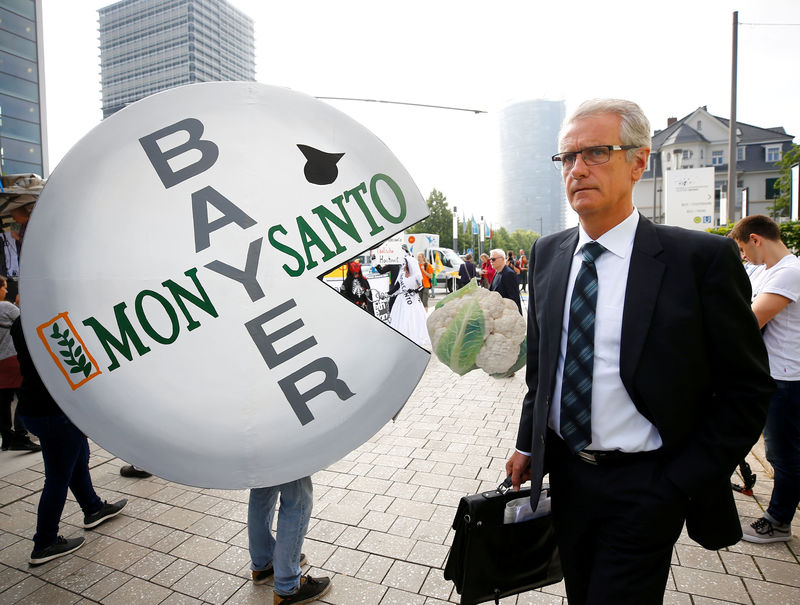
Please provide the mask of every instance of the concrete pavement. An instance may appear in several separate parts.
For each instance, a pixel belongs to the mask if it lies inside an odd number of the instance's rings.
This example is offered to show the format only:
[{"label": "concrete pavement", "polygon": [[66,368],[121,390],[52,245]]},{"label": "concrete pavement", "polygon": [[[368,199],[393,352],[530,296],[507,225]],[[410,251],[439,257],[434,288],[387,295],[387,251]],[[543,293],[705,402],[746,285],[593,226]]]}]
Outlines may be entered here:
[{"label": "concrete pavement", "polygon": [[[458,602],[458,596],[441,574],[453,533],[450,527],[460,496],[495,487],[503,479],[505,462],[513,445],[524,386],[523,372],[510,379],[495,380],[477,371],[460,378],[433,358],[421,382],[401,414],[365,444],[335,464],[314,475],[315,506],[305,546],[312,575],[332,575],[333,589],[320,602],[335,605],[432,605]],[[82,515],[71,495],[62,518],[61,532],[65,537],[86,536],[87,543],[74,553],[38,567],[28,567],[36,508],[43,483],[43,465],[39,454],[0,453],[0,602],[4,605],[66,605],[94,603],[113,605],[171,605],[204,603],[238,605],[272,603],[271,586],[254,586],[249,580],[246,525],[248,491],[199,490],[158,479],[127,479],[119,476],[121,461],[93,444],[90,466],[99,496],[110,501],[126,496],[130,501],[123,513],[94,530],[81,529]],[[683,535],[675,547],[665,603],[707,605],[726,603],[777,605],[800,604],[800,515],[795,518],[793,541],[759,546],[743,542],[718,552],[705,551]],[[757,447],[748,459],[758,476],[754,497],[737,496],[740,513],[756,519],[766,505],[772,488],[767,465]],[[503,605],[567,604],[562,584],[502,600]]]}]

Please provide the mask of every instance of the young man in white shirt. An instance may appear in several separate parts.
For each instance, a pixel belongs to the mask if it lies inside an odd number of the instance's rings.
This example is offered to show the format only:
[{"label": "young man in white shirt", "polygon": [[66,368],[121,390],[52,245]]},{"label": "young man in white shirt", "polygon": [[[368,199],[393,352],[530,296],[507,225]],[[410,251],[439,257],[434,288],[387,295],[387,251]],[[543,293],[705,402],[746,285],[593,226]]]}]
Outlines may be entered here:
[{"label": "young man in white shirt", "polygon": [[777,385],[777,389],[770,403],[764,434],[767,458],[774,470],[774,484],[769,506],[763,517],[750,524],[743,524],[743,539],[750,542],[765,543],[791,540],[791,520],[800,502],[800,302],[800,260],[781,242],[779,227],[771,218],[761,215],[743,217],[729,234],[737,243],[742,254],[754,264],[765,266],[758,279],[754,281],[752,309],[762,330],[769,357],[770,372]]}]

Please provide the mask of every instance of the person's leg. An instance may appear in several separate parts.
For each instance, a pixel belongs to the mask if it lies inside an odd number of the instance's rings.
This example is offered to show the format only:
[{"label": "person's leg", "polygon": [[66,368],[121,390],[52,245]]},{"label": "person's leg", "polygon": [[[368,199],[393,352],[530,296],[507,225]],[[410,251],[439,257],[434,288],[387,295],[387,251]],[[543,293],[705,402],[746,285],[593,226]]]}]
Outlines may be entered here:
[{"label": "person's leg", "polygon": [[34,550],[39,550],[54,544],[57,538],[59,523],[66,499],[67,491],[79,453],[72,439],[65,435],[65,427],[72,424],[64,415],[38,417],[28,416],[23,418],[29,430],[40,439],[45,472],[45,480],[38,507],[36,533],[34,537]]},{"label": "person's leg", "polygon": [[280,486],[260,488],[254,488],[250,490],[248,510],[248,545],[251,561],[251,570],[256,571],[261,571],[268,568],[272,564],[275,545],[275,540],[273,536],[271,527],[274,516],[277,499],[280,492]]},{"label": "person's leg", "polygon": [[766,456],[774,470],[774,480],[772,493],[767,511],[768,520],[782,524],[790,524],[800,501],[800,381],[791,382],[777,380],[777,389],[770,403],[764,434]]},{"label": "person's leg", "polygon": [[77,454],[69,484],[70,489],[85,515],[89,515],[97,512],[103,508],[103,502],[95,492],[92,482],[89,469],[89,460],[90,452],[87,438],[70,420],[65,428],[65,437],[70,439]]},{"label": "person's leg", "polygon": [[14,438],[14,434],[12,426],[12,421],[11,408],[14,395],[14,389],[0,389],[0,434],[2,437],[2,449],[7,450]]},{"label": "person's leg", "polygon": [[[615,604],[654,605],[662,603],[674,544],[680,534],[686,515],[686,499],[661,474],[661,463],[658,458],[647,458],[632,462],[592,465],[566,453],[556,455],[555,463],[549,455],[553,518],[556,528],[569,605]],[[547,449],[553,449],[549,440]]]},{"label": "person's leg", "polygon": [[311,477],[305,477],[280,486],[280,508],[278,514],[277,539],[275,545],[273,561],[274,571],[274,591],[280,595],[288,595],[293,593],[299,588],[301,572],[299,563],[301,554],[301,550],[310,519],[313,503],[313,490]]}]

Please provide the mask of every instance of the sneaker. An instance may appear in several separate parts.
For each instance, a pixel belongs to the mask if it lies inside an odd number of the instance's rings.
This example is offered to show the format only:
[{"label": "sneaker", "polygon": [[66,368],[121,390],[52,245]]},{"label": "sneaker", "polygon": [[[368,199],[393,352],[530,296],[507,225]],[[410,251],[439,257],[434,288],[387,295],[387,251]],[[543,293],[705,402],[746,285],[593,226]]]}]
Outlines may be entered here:
[{"label": "sneaker", "polygon": [[326,577],[314,578],[308,575],[301,576],[299,589],[293,595],[284,596],[274,593],[273,605],[300,605],[314,601],[324,595],[330,590],[331,586],[330,578]]},{"label": "sneaker", "polygon": [[68,554],[73,552],[82,546],[86,539],[82,537],[71,539],[66,539],[59,535],[55,543],[45,548],[37,550],[35,548],[31,553],[29,561],[31,566],[40,565],[54,559]]},{"label": "sneaker", "polygon": [[763,517],[748,525],[742,524],[743,540],[755,543],[769,543],[783,541],[789,541],[792,537],[790,524],[783,524],[773,523],[765,517]]},{"label": "sneaker", "polygon": [[152,474],[144,470],[138,468],[133,465],[125,465],[120,468],[120,475],[124,477],[133,478],[147,478],[152,476]]},{"label": "sneaker", "polygon": [[[264,570],[252,570],[252,580],[255,585],[261,585],[266,583],[273,575],[274,571],[272,563],[270,563]],[[299,563],[300,567],[306,563],[306,555],[301,552]]]},{"label": "sneaker", "polygon": [[105,521],[119,514],[126,505],[127,503],[127,499],[122,499],[112,505],[105,501],[102,508],[98,511],[84,516],[83,528],[88,529],[93,528],[99,525]]}]

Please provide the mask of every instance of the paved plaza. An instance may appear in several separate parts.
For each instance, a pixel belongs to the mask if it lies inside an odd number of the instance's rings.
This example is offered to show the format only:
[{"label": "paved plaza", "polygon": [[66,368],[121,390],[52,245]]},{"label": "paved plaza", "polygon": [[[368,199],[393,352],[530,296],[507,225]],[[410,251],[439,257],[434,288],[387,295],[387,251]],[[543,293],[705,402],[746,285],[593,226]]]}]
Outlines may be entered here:
[{"label": "paved plaza", "polygon": [[[504,464],[513,446],[524,383],[523,371],[511,379],[495,380],[478,370],[460,378],[434,358],[406,407],[371,440],[335,464],[314,475],[315,506],[305,547],[309,565],[303,572],[332,576],[333,589],[319,602],[340,605],[432,605],[459,602],[451,583],[443,579],[442,570],[453,535],[451,524],[460,497],[495,487],[504,477]],[[82,515],[71,495],[62,518],[61,533],[66,537],[86,536],[86,544],[74,553],[35,568],[28,565],[36,519],[35,512],[44,481],[41,455],[5,451],[0,454],[0,604],[61,605],[100,603],[112,605],[271,604],[271,586],[254,586],[250,580],[246,525],[248,492],[192,488],[158,479],[125,479],[118,474],[123,462],[92,444],[92,476],[99,495],[110,502],[126,496],[130,502],[122,514],[93,530],[81,529]],[[675,547],[665,603],[705,605],[728,603],[779,605],[800,604],[800,515],[796,517],[792,542],[760,545],[741,543],[718,552],[705,551],[683,535]],[[756,518],[768,501],[771,484],[761,445],[748,458],[758,476],[755,498],[737,495],[740,514]],[[567,604],[562,583],[501,601],[504,605]]]}]

